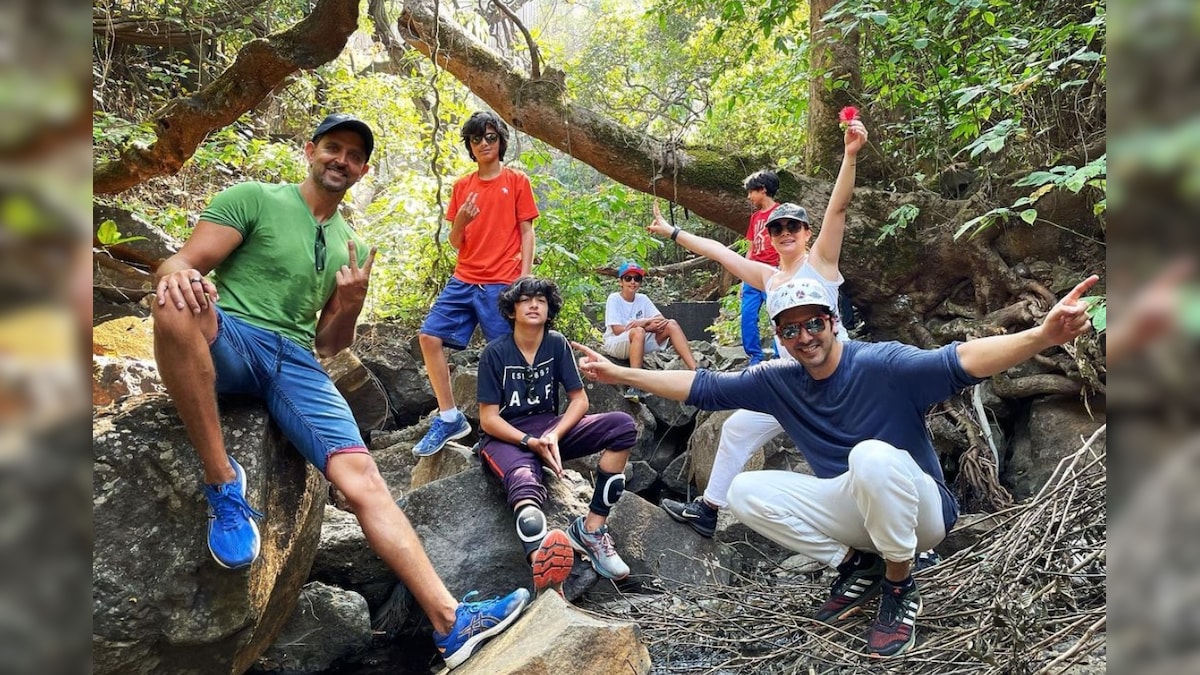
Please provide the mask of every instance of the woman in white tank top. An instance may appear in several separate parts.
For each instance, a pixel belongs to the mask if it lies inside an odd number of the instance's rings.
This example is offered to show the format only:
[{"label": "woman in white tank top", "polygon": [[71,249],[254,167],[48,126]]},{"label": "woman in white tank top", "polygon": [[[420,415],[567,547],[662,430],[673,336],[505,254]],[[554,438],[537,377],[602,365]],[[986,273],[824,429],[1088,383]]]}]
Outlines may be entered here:
[{"label": "woman in white tank top", "polygon": [[[654,204],[654,221],[646,228],[654,235],[672,239],[691,252],[713,259],[738,278],[768,294],[793,278],[810,278],[822,284],[836,303],[843,278],[839,270],[840,252],[844,235],[847,210],[852,197],[856,174],[856,156],[867,142],[867,130],[859,120],[849,122],[845,135],[845,155],[821,225],[821,232],[809,248],[812,232],[806,209],[792,203],[783,203],[776,207],[764,225],[780,258],[779,269],[741,256],[717,241],[682,231],[666,222]],[[704,495],[689,504],[665,498],[660,504],[675,520],[688,523],[700,534],[711,537],[718,509],[727,505],[726,497],[729,486],[753,453],[783,430],[775,418],[767,414],[737,409],[723,425],[715,461]],[[839,340],[849,339],[840,318],[835,323]],[[776,343],[776,352],[783,359],[794,359]],[[772,367],[767,362],[754,367]]]}]

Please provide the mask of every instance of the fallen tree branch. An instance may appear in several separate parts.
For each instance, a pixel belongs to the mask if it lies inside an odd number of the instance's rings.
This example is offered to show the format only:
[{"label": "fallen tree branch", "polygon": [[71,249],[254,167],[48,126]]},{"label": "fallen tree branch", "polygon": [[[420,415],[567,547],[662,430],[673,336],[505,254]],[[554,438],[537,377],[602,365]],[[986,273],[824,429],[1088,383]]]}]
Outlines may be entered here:
[{"label": "fallen tree branch", "polygon": [[[685,261],[649,268],[646,274],[656,276],[669,276],[687,273],[699,269],[718,266],[716,262],[703,256],[696,256]],[[595,268],[595,273],[601,276],[617,277],[617,268],[607,267]]]},{"label": "fallen tree branch", "polygon": [[104,163],[94,168],[93,194],[118,193],[151,178],[176,173],[210,132],[229,125],[258,104],[287,77],[298,70],[315,68],[337,57],[343,49],[349,36],[357,28],[358,4],[355,0],[320,0],[306,18],[285,30],[247,43],[239,52],[235,62],[214,80],[192,95],[175,99],[153,116],[158,139],[147,148],[127,147],[118,159]]}]

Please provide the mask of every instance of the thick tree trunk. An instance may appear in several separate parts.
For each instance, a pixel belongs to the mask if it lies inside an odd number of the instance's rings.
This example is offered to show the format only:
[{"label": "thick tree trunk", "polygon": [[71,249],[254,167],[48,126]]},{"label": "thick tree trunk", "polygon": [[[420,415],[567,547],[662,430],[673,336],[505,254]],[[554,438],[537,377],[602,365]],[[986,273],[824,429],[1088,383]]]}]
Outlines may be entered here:
[{"label": "thick tree trunk", "polygon": [[288,76],[300,69],[313,69],[337,57],[343,49],[349,36],[357,28],[358,4],[357,0],[319,0],[308,17],[286,30],[246,44],[240,51],[235,62],[211,83],[190,96],[174,100],[154,115],[157,141],[147,148],[128,147],[119,159],[102,164],[94,168],[93,189],[95,194],[108,194],[120,192],[151,178],[176,173],[209,133],[231,124],[240,116],[253,108]]}]

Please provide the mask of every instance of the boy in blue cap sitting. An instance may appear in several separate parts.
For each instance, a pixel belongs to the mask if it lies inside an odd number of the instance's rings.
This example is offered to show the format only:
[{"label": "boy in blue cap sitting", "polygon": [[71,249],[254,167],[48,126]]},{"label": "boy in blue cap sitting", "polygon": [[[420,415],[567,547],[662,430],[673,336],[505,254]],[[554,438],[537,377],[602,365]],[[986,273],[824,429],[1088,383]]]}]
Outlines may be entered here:
[{"label": "boy in blue cap sitting", "polygon": [[[645,355],[661,348],[669,341],[689,370],[696,370],[696,363],[683,330],[675,320],[665,318],[650,299],[639,291],[647,272],[635,262],[626,260],[618,269],[619,291],[609,295],[606,305],[605,320],[606,327],[602,352],[615,358],[628,360],[631,368],[641,369]],[[645,394],[632,386],[625,390],[624,398],[636,402]]]}]

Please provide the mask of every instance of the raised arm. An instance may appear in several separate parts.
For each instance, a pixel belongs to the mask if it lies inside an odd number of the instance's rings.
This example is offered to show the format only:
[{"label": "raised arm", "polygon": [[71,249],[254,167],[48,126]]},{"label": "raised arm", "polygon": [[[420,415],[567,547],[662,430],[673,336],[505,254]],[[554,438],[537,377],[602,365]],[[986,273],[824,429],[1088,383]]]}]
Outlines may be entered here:
[{"label": "raised arm", "polygon": [[732,274],[760,290],[765,290],[767,282],[776,270],[766,264],[750,260],[738,254],[719,242],[684,231],[669,224],[662,216],[656,202],[653,206],[654,219],[647,229],[651,234],[664,238],[673,238],[677,243],[693,253],[706,257],[719,263]]},{"label": "raised arm", "polygon": [[322,357],[332,356],[353,343],[357,319],[363,307],[369,286],[369,279],[377,251],[375,247],[371,248],[363,266],[359,266],[355,241],[348,241],[349,262],[336,272],[336,288],[322,310],[317,326],[315,340],[315,351]]},{"label": "raised arm", "polygon": [[1082,295],[1099,281],[1099,276],[1092,275],[1079,284],[1052,308],[1040,325],[1015,334],[994,336],[969,341],[958,345],[957,350],[962,367],[969,375],[980,378],[993,376],[1025,361],[1049,347],[1060,345],[1086,332],[1090,326],[1090,319],[1087,314],[1088,303],[1082,300]]},{"label": "raised arm", "polygon": [[842,163],[822,222],[820,231],[810,250],[810,262],[826,279],[838,279],[840,254],[844,237],[847,211],[852,198],[856,176],[856,156],[867,143],[867,130],[861,121],[855,119],[849,123],[844,135],[845,151]]}]

